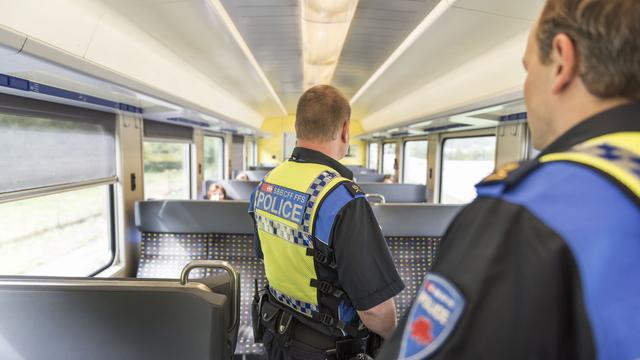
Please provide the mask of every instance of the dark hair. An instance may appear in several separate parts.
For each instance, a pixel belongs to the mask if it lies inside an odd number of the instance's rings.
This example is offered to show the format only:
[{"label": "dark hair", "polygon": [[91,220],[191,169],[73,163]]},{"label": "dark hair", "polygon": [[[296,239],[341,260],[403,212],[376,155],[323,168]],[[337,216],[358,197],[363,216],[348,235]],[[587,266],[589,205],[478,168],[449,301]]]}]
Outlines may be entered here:
[{"label": "dark hair", "polygon": [[636,0],[548,0],[541,15],[537,35],[542,63],[549,64],[554,37],[561,33],[567,34],[573,41],[578,51],[579,71],[580,77],[591,94],[601,98],[619,98],[636,99],[640,98],[640,2]]},{"label": "dark hair", "polygon": [[295,126],[296,134],[298,139],[328,141],[333,140],[335,135],[344,122],[350,120],[351,110],[349,103],[342,93],[334,87],[327,85],[319,85],[311,88],[304,93],[300,98],[297,106]]}]

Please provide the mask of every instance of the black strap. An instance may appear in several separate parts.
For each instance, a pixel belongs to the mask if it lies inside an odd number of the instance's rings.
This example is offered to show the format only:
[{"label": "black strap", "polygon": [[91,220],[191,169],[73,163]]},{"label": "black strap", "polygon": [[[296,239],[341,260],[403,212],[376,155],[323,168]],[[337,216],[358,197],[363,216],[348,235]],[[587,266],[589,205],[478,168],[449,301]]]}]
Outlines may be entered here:
[{"label": "black strap", "polygon": [[310,279],[310,286],[316,288],[321,292],[327,295],[331,295],[337,298],[341,298],[344,294],[344,291],[343,291],[329,282],[325,281],[320,281],[316,279]]},{"label": "black strap", "polygon": [[335,257],[332,250],[327,247],[326,252],[311,248],[307,248],[306,253],[307,256],[312,256],[319,263],[329,267],[336,270],[337,266],[335,259]]},{"label": "black strap", "polygon": [[356,339],[363,337],[368,331],[360,331],[357,327],[352,324],[348,324],[342,320],[338,320],[327,314],[318,312],[312,312],[312,318],[317,321],[321,322],[325,326],[339,329],[344,333]]}]

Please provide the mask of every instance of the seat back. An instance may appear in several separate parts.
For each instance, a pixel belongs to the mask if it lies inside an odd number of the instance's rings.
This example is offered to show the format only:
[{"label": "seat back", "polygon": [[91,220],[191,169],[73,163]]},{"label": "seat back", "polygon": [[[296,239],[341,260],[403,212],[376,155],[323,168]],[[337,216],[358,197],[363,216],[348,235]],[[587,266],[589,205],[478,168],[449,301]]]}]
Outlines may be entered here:
[{"label": "seat back", "polygon": [[228,200],[248,201],[252,192],[258,185],[259,181],[230,180],[205,180],[204,185],[204,193],[206,194],[208,189],[211,184],[216,183],[220,184],[224,189]]},{"label": "seat back", "polygon": [[20,277],[0,277],[0,359],[218,359],[231,359],[235,333],[228,334],[231,321],[229,296],[213,292],[205,285],[192,282],[182,285],[177,281],[161,280],[64,278]]},{"label": "seat back", "polygon": [[245,171],[245,172],[249,178],[250,181],[261,181],[267,174],[271,170],[264,169],[261,169],[257,170],[249,170]]},{"label": "seat back", "polygon": [[449,225],[462,207],[457,205],[405,204],[380,204],[372,207],[386,240],[398,271],[405,284],[405,289],[395,298],[399,317],[402,317],[410,307],[418,290],[422,283],[425,275],[432,267],[437,255],[441,239]]},{"label": "seat back", "polygon": [[405,184],[391,183],[393,184],[381,183],[359,182],[358,185],[368,194],[377,194],[382,195],[385,199],[386,203],[425,203],[427,200],[427,189],[425,185],[417,184]]},{"label": "seat back", "polygon": [[366,182],[378,182],[380,183],[384,181],[385,174],[371,173],[355,173],[354,176],[354,181],[359,182],[357,183]]},{"label": "seat back", "polygon": [[[141,233],[141,253],[137,276],[143,278],[177,278],[183,266],[189,261],[203,259],[228,261],[240,274],[241,293],[240,300],[240,322],[236,349],[236,353],[243,354],[262,353],[262,345],[254,343],[251,327],[250,307],[254,288],[254,279],[258,279],[260,286],[266,282],[262,263],[254,256],[253,235],[254,224],[248,213],[248,202],[228,201],[191,201],[169,200],[167,201],[145,201],[136,203],[136,224]],[[197,269],[193,272],[194,278],[202,278],[215,272]]]}]

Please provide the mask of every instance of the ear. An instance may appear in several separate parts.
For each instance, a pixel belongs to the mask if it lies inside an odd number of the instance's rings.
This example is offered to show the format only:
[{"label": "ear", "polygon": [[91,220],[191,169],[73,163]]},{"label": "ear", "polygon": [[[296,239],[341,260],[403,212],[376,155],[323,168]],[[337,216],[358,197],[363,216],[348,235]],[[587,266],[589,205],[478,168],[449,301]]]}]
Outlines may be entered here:
[{"label": "ear", "polygon": [[573,41],[568,35],[562,33],[555,36],[552,46],[552,53],[551,55],[553,63],[553,85],[552,90],[554,94],[559,94],[567,88],[578,75],[577,50]]},{"label": "ear", "polygon": [[341,133],[341,141],[344,143],[349,143],[350,139],[350,128],[349,130],[350,124],[350,120],[346,120],[343,124],[342,126]]}]

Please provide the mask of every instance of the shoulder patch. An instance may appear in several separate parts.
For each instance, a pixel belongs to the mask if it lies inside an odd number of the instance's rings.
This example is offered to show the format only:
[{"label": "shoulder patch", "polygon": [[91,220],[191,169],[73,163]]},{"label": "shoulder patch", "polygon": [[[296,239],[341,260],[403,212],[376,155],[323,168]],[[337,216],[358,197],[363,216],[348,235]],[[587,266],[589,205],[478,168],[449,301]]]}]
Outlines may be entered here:
[{"label": "shoulder patch", "polygon": [[458,289],[450,282],[441,276],[434,274],[428,274],[411,309],[403,335],[399,358],[405,360],[419,360],[427,358],[439,349],[445,342],[455,327],[465,307],[465,301]]},{"label": "shoulder patch", "polygon": [[514,171],[520,167],[520,162],[512,162],[504,165],[482,180],[482,183],[485,183],[501,181],[507,178],[510,173]]},{"label": "shoulder patch", "polygon": [[365,195],[364,191],[360,188],[360,186],[355,183],[351,181],[348,181],[344,183],[344,185],[352,196],[356,197],[359,196],[363,196]]}]

